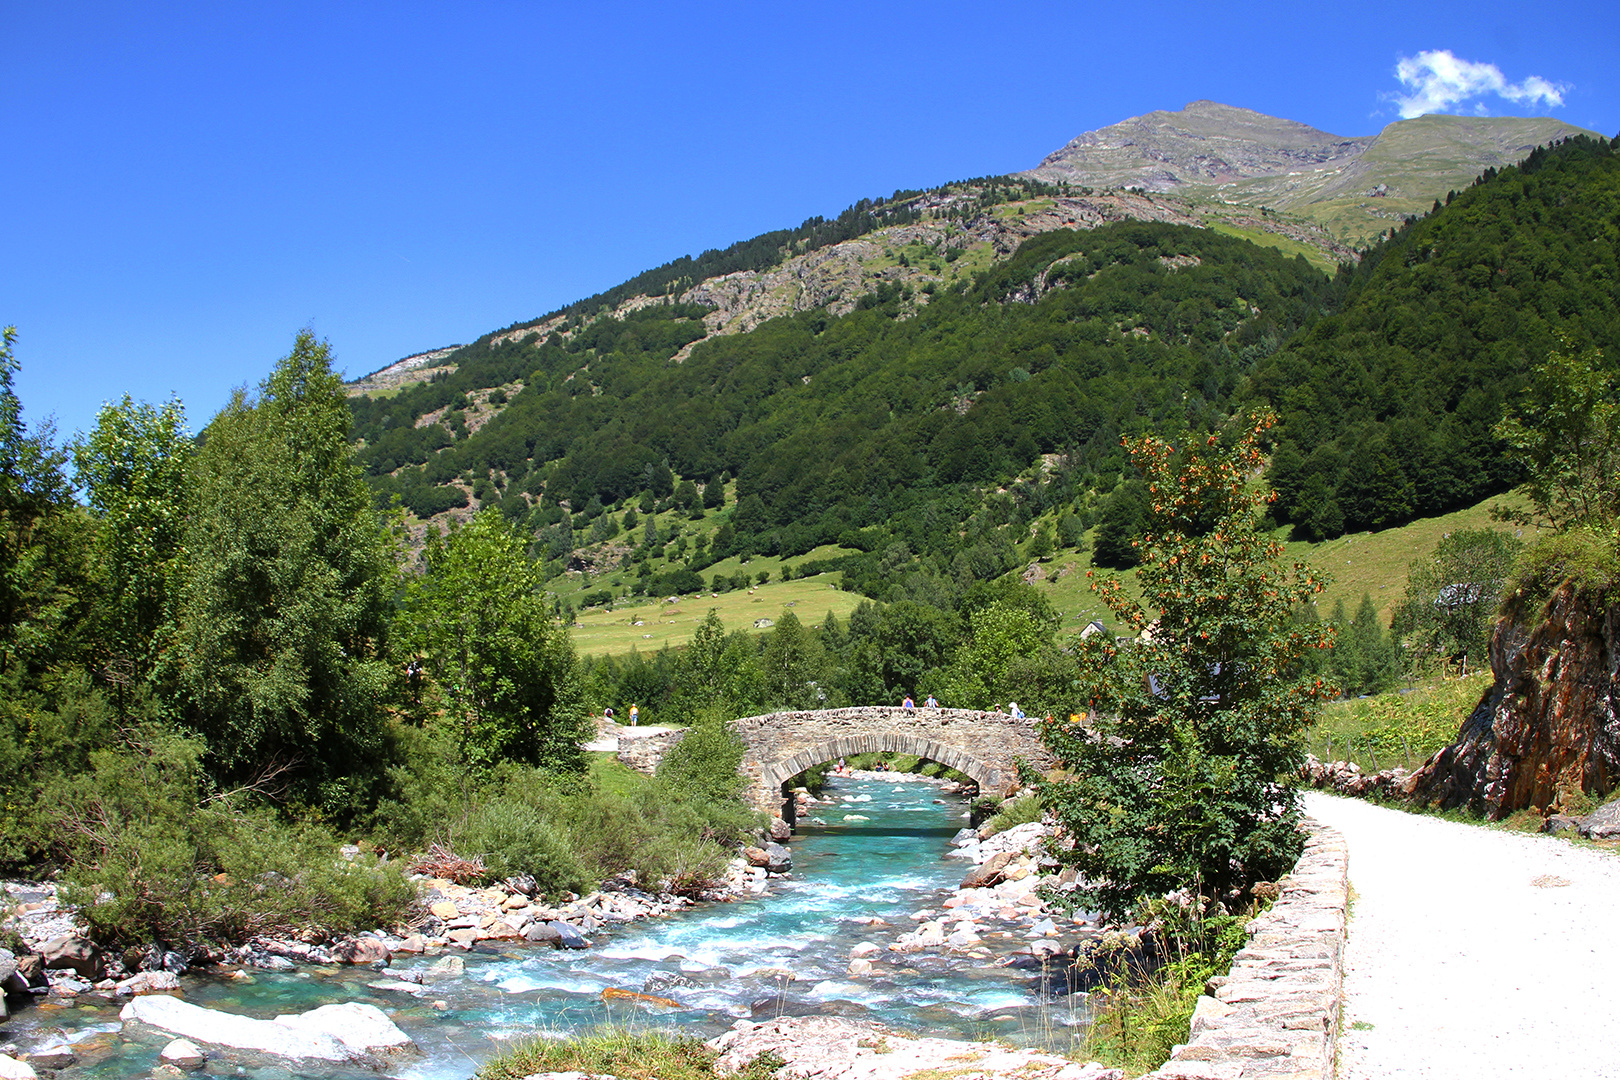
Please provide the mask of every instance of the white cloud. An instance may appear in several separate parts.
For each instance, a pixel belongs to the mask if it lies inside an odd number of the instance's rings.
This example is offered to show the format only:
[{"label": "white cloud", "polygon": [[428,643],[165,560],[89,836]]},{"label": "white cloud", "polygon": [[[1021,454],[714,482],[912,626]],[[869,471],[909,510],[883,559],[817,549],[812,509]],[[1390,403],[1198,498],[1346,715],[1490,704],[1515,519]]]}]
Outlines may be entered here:
[{"label": "white cloud", "polygon": [[1387,95],[1397,104],[1401,118],[1410,118],[1430,113],[1456,112],[1465,110],[1483,114],[1487,111],[1484,98],[1494,96],[1516,104],[1542,104],[1547,107],[1561,107],[1569,87],[1537,76],[1530,76],[1517,83],[1509,82],[1497,66],[1458,58],[1449,50],[1422,51],[1414,57],[1400,57],[1395,72],[1406,92]]}]

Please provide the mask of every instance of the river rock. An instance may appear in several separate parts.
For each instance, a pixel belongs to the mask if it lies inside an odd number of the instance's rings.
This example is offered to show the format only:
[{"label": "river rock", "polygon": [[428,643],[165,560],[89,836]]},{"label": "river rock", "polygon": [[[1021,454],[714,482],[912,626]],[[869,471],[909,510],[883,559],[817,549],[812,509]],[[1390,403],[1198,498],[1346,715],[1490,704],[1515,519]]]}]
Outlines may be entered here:
[{"label": "river rock", "polygon": [[765,865],[768,872],[773,873],[785,873],[791,869],[792,865],[791,855],[787,847],[778,843],[767,843],[764,850],[767,858]]},{"label": "river rock", "polygon": [[413,996],[421,996],[429,992],[427,987],[419,983],[398,979],[385,979],[372,981],[366,984],[368,988],[383,991],[389,991],[403,993]]},{"label": "river rock", "polygon": [[1124,1072],[1092,1063],[1080,1065],[1059,1056],[1028,1049],[1014,1049],[996,1044],[936,1038],[913,1039],[868,1020],[825,1016],[781,1017],[765,1022],[737,1021],[730,1030],[708,1043],[721,1053],[714,1066],[717,1075],[734,1074],[767,1050],[781,1056],[788,1064],[780,1071],[786,1076],[858,1077],[862,1080],[894,1080],[918,1074],[950,1076],[1017,1076],[1026,1080],[1122,1080]]},{"label": "river rock", "polygon": [[38,1074],[33,1067],[26,1063],[4,1054],[0,1054],[0,1080],[36,1080]]},{"label": "river rock", "polygon": [[1014,854],[1010,852],[1002,852],[977,866],[965,876],[961,884],[961,889],[993,887],[1004,880],[1006,867],[1014,860]]},{"label": "river rock", "polygon": [[339,1061],[351,1060],[359,1056],[341,1040],[327,1032],[296,1028],[283,1023],[203,1008],[172,997],[157,995],[137,998],[124,1007],[119,1017],[127,1023],[137,1022],[194,1040],[238,1049],[255,1050],[284,1057]]},{"label": "river rock", "polygon": [[40,953],[46,970],[72,970],[82,978],[93,981],[102,977],[105,969],[103,958],[93,942],[79,935],[63,935],[40,945]]},{"label": "river rock", "polygon": [[560,945],[561,935],[549,922],[533,922],[523,931],[523,937],[531,943],[550,943],[554,945]]},{"label": "river rock", "polygon": [[742,855],[750,866],[764,867],[768,865],[769,857],[764,849],[756,846],[748,846],[743,848]]},{"label": "river rock", "polygon": [[869,959],[857,958],[850,961],[846,973],[852,976],[864,976],[872,974],[874,970],[874,963]]},{"label": "river rock", "polygon": [[188,1039],[174,1039],[164,1047],[160,1054],[161,1062],[186,1071],[201,1069],[206,1063],[206,1057],[201,1049]]},{"label": "river rock", "polygon": [[267,953],[254,953],[247,962],[256,969],[271,971],[290,971],[295,970],[297,965],[291,960],[279,955]]},{"label": "river rock", "polygon": [[38,1069],[57,1070],[70,1067],[75,1063],[76,1058],[72,1047],[65,1042],[57,1042],[36,1049],[27,1054],[27,1063]]},{"label": "river rock", "polygon": [[330,1035],[357,1053],[398,1050],[412,1046],[411,1039],[376,1006],[361,1003],[350,1002],[325,1005],[301,1014],[278,1016],[274,1022],[299,1030]]},{"label": "river rock", "polygon": [[773,817],[769,827],[769,835],[773,841],[785,841],[790,839],[793,831],[792,826],[781,817]]},{"label": "river rock", "polygon": [[856,959],[864,957],[869,957],[878,954],[881,950],[879,945],[869,941],[863,941],[852,947],[849,954],[852,959]]},{"label": "river rock", "polygon": [[387,964],[391,958],[390,950],[383,942],[374,937],[363,936],[342,940],[333,947],[333,955],[339,962],[349,964]]},{"label": "river rock", "polygon": [[35,953],[19,957],[16,962],[16,969],[6,988],[15,992],[24,993],[31,989],[48,986],[44,960],[41,955]]},{"label": "river rock", "polygon": [[580,934],[574,926],[559,920],[552,920],[549,925],[558,935],[557,947],[575,949],[583,949],[589,947],[590,942]]},{"label": "river rock", "polygon": [[113,988],[114,993],[121,996],[129,996],[165,992],[178,992],[180,988],[179,976],[171,972],[159,970],[140,972],[115,984]]},{"label": "river rock", "polygon": [[424,976],[430,981],[434,980],[455,979],[462,977],[465,971],[465,961],[463,957],[456,955],[449,955],[440,958],[427,968]]}]

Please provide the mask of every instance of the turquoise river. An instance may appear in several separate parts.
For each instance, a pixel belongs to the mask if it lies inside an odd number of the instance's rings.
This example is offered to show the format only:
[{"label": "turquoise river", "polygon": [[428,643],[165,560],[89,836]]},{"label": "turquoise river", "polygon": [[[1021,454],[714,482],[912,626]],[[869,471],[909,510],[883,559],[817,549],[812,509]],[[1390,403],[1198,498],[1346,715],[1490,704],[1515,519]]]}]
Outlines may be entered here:
[{"label": "turquoise river", "polygon": [[[939,909],[970,864],[947,857],[951,838],[965,823],[967,801],[928,782],[898,782],[868,774],[830,778],[828,794],[860,801],[817,807],[790,844],[795,866],[766,895],[724,904],[706,904],[672,916],[604,927],[585,951],[556,951],[547,946],[480,948],[461,954],[466,966],[458,978],[429,978],[419,1000],[365,985],[382,974],[368,969],[308,967],[289,973],[254,972],[250,982],[187,975],[183,995],[195,1004],[263,1017],[303,1011],[337,1000],[378,1004],[415,1042],[422,1053],[394,1063],[388,1075],[425,1080],[465,1079],[507,1039],[535,1032],[565,1033],[611,1023],[671,1027],[709,1038],[739,1019],[818,1013],[877,1019],[902,1030],[953,1037],[995,1038],[1026,1045],[1064,1046],[1084,1020],[1080,998],[1066,995],[1061,975],[1001,964],[1022,942],[986,935],[995,957],[983,960],[933,949],[904,955],[884,951],[873,974],[855,979],[846,973],[851,947],[866,940],[884,947],[914,927],[913,912]],[[77,1044],[80,1063],[57,1073],[64,1080],[150,1076],[166,1038],[155,1032],[122,1031],[117,1003],[93,994],[73,1002],[48,1001],[21,1011],[4,1029],[5,1040],[22,1050],[63,1036]],[[297,1077],[378,1077],[373,1070],[308,1066],[220,1051],[208,1064],[207,1074],[269,1080]],[[681,1002],[680,1009],[602,1001],[605,988],[654,992]],[[425,973],[443,957],[397,957],[392,974]]]}]

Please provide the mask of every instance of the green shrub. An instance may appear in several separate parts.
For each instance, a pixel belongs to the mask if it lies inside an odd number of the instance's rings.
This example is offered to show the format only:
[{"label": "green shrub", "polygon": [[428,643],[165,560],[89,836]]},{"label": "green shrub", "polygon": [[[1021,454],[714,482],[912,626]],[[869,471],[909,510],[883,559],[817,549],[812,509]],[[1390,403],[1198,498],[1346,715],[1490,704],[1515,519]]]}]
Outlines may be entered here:
[{"label": "green shrub", "polygon": [[338,933],[398,924],[416,893],[394,864],[380,865],[369,855],[349,862],[339,855],[339,839],[320,825],[288,825],[267,809],[248,807],[246,793],[202,799],[201,740],[158,725],[146,724],[129,730],[123,751],[94,751],[88,772],[59,781],[49,793],[57,815],[59,853],[66,862],[67,901],[79,907],[95,939],[106,944],[163,942],[180,947],[237,942],[257,934]]},{"label": "green shrub", "polygon": [[1045,809],[1039,796],[1032,794],[1003,802],[995,814],[985,823],[991,830],[990,836],[1002,832],[1022,824],[1040,821]]},{"label": "green shrub", "polygon": [[[484,1064],[476,1074],[477,1080],[515,1080],[539,1073],[574,1071],[590,1074],[624,1077],[628,1080],[715,1080],[714,1063],[720,1054],[695,1036],[653,1031],[640,1031],[618,1026],[606,1026],[595,1031],[561,1040],[540,1036],[518,1043]],[[734,1076],[736,1080],[768,1080],[786,1063],[774,1053],[761,1054]]]},{"label": "green shrub", "polygon": [[505,799],[496,799],[479,805],[469,817],[457,849],[463,856],[482,856],[490,882],[525,874],[533,877],[541,890],[554,897],[571,891],[588,891],[591,883],[567,832],[548,820],[537,806]]},{"label": "green shrub", "polygon": [[1563,583],[1569,582],[1594,604],[1603,605],[1620,590],[1620,551],[1613,534],[1587,528],[1575,528],[1568,531],[1546,536],[1526,550],[1520,557],[1508,586],[1503,605],[1505,611],[1519,620],[1533,620],[1539,616],[1541,607]]}]

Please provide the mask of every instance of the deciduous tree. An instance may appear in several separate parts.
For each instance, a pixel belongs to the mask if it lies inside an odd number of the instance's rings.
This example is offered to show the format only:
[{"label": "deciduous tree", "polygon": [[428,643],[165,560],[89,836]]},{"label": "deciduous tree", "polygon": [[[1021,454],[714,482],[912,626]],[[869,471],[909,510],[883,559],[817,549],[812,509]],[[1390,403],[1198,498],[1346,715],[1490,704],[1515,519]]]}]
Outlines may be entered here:
[{"label": "deciduous tree", "polygon": [[408,584],[396,623],[399,651],[421,665],[442,690],[467,759],[480,767],[513,760],[537,765],[559,772],[578,772],[585,766],[578,742],[587,735],[586,708],[578,668],[568,632],[548,612],[540,570],[526,555],[527,540],[499,512],[483,511],[443,540],[432,539],[425,553],[426,571]]},{"label": "deciduous tree", "polygon": [[1078,724],[1062,716],[1041,726],[1042,736],[1065,767],[1069,778],[1045,784],[1042,795],[1076,843],[1063,856],[1085,875],[1085,902],[1113,916],[1124,916],[1142,899],[1182,888],[1210,898],[1230,898],[1258,880],[1273,878],[1289,867],[1302,846],[1291,774],[1302,753],[1302,737],[1326,688],[1321,678],[1292,676],[1307,649],[1328,645],[1328,633],[1293,621],[1291,613],[1321,590],[1321,582],[1305,564],[1284,564],[1281,545],[1258,528],[1270,495],[1250,484],[1263,459],[1258,445],[1271,420],[1263,416],[1235,432],[1180,449],[1153,435],[1124,442],[1148,481],[1149,516],[1138,577],[1146,606],[1129,598],[1116,577],[1095,586],[1121,624],[1137,636],[1119,641],[1100,635],[1076,640],[1081,690],[1091,715]]}]

